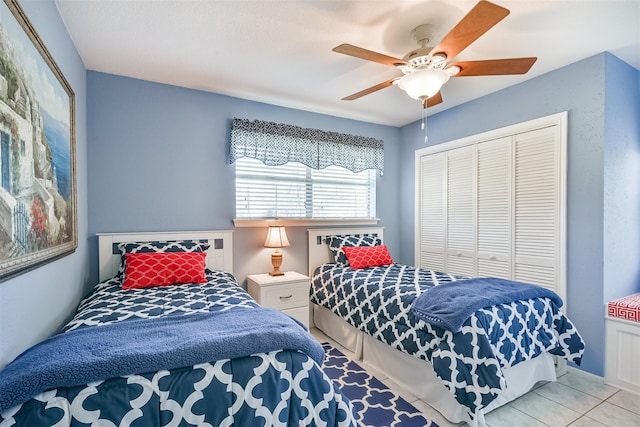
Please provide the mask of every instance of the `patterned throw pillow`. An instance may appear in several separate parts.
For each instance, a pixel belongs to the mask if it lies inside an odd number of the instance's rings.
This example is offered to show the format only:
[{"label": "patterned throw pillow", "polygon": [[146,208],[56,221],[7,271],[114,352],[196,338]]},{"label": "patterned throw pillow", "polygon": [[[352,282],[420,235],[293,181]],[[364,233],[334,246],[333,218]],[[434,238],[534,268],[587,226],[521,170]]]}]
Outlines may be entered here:
[{"label": "patterned throw pillow", "polygon": [[126,263],[126,253],[146,253],[169,252],[206,252],[210,246],[207,240],[178,240],[176,241],[161,241],[139,242],[130,242],[117,244],[121,254],[121,262],[116,277],[123,279],[125,273]]},{"label": "patterned throw pillow", "polygon": [[373,246],[382,245],[382,240],[374,236],[354,235],[336,235],[329,238],[329,247],[336,263],[348,266],[349,262],[343,250],[343,246]]},{"label": "patterned throw pillow", "polygon": [[126,260],[125,277],[121,289],[145,288],[157,286],[166,286],[180,284],[206,283],[205,270],[205,259],[207,255],[205,252],[153,252],[149,253],[126,253]]},{"label": "patterned throw pillow", "polygon": [[383,266],[393,264],[393,261],[387,249],[386,245],[378,245],[366,247],[368,246],[351,247],[345,246],[343,249],[350,264],[350,267],[354,269],[360,269],[370,267]]}]

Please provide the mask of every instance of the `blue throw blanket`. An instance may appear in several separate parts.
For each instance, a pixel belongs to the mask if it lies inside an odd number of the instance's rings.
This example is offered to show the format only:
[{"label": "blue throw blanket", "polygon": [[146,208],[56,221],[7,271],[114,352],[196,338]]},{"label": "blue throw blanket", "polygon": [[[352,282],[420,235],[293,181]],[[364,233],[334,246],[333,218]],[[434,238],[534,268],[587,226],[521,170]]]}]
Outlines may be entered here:
[{"label": "blue throw blanket", "polygon": [[275,310],[262,308],[232,310],[221,312],[124,321],[102,326],[81,328],[65,333],[55,335],[27,350],[0,372],[0,413],[47,390],[62,387],[69,387],[120,376],[190,366],[195,364],[239,357],[281,349],[298,350],[307,354],[320,365],[324,358],[323,348],[303,327],[287,315]]},{"label": "blue throw blanket", "polygon": [[560,308],[563,304],[561,298],[554,292],[545,288],[529,284],[497,278],[472,278],[435,286],[424,292],[414,300],[411,310],[415,316],[429,323],[457,333],[462,327],[463,323],[476,311],[482,308],[494,305],[535,298],[549,298]]}]

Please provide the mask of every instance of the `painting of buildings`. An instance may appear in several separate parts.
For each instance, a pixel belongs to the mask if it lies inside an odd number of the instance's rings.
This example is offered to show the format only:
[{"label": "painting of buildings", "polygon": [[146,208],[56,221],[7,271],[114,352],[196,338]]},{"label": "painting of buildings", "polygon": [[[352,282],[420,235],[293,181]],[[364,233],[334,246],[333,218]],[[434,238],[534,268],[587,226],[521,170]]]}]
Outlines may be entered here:
[{"label": "painting of buildings", "polygon": [[6,5],[3,4],[0,23],[0,278],[31,268],[42,262],[74,249],[76,242],[74,226],[75,217],[73,147],[71,133],[71,97],[51,68],[23,28]]}]

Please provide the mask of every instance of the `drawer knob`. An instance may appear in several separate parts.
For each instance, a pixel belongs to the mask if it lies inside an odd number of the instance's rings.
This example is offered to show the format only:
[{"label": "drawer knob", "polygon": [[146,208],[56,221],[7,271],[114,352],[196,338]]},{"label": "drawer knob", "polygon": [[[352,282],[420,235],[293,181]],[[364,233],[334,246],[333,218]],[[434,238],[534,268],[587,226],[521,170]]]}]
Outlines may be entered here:
[{"label": "drawer knob", "polygon": [[279,297],[281,301],[282,300],[287,300],[291,298],[292,298],[293,295],[291,294],[287,296],[281,296]]}]

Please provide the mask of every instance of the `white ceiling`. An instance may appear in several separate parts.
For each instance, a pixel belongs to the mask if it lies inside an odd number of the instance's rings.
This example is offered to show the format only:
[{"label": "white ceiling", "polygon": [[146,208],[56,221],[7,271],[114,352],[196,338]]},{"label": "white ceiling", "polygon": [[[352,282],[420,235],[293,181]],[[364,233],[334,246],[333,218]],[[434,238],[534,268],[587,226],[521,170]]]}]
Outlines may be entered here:
[{"label": "white ceiling", "polygon": [[[420,103],[393,86],[354,101],[340,101],[342,97],[402,74],[394,68],[332,52],[332,48],[344,42],[399,58],[417,46],[410,36],[410,31],[419,24],[429,23],[437,26],[434,46],[477,2],[472,0],[313,0],[56,0],[57,7],[87,69],[228,95],[277,105],[388,125],[401,126],[419,119],[422,113]],[[604,51],[608,51],[640,70],[640,0],[495,0],[511,11],[509,15],[457,56],[455,60],[477,60],[529,56],[537,56],[538,60],[528,74],[521,76],[453,77],[442,89],[443,103],[427,110],[432,114],[515,84]]]}]

